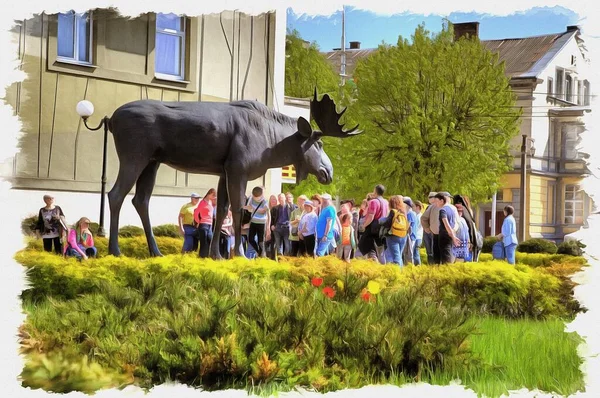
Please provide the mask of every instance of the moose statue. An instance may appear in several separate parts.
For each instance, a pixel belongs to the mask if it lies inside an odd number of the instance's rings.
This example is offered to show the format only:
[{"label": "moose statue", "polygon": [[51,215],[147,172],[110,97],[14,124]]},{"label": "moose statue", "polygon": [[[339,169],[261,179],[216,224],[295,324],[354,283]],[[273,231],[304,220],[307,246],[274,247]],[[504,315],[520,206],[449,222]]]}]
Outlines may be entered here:
[{"label": "moose statue", "polygon": [[346,131],[338,122],[346,109],[338,114],[334,101],[326,94],[318,101],[316,88],[310,106],[312,117],[321,131],[311,129],[310,122],[301,117],[296,119],[279,113],[256,101],[242,100],[228,103],[208,102],[163,102],[152,100],[141,100],[128,103],[118,108],[107,122],[113,136],[120,164],[117,178],[108,195],[110,210],[109,254],[121,255],[118,243],[119,215],[123,201],[136,183],[135,195],[132,201],[141,219],[151,256],[161,256],[152,231],[149,216],[149,202],[155,183],[158,168],[161,162],[183,172],[219,175],[215,232],[210,248],[210,256],[215,259],[221,258],[218,246],[220,229],[231,203],[235,236],[235,255],[241,255],[241,220],[247,182],[265,174],[268,169],[293,164],[296,170],[296,179],[298,183],[312,173],[321,184],[331,184],[333,175],[333,167],[323,148],[321,137],[328,136],[343,138],[359,134],[358,126]]}]

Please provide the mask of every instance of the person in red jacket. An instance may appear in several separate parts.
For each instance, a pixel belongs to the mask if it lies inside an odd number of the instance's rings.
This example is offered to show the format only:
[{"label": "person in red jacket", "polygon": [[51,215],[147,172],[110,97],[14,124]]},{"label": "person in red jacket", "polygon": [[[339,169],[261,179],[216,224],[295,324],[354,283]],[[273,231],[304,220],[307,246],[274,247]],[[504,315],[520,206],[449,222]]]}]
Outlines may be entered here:
[{"label": "person in red jacket", "polygon": [[209,249],[213,236],[213,232],[212,230],[213,226],[214,206],[216,202],[216,189],[210,188],[204,197],[198,204],[194,212],[194,220],[197,225],[197,230],[199,245],[199,255],[201,258],[205,258],[209,257]]}]

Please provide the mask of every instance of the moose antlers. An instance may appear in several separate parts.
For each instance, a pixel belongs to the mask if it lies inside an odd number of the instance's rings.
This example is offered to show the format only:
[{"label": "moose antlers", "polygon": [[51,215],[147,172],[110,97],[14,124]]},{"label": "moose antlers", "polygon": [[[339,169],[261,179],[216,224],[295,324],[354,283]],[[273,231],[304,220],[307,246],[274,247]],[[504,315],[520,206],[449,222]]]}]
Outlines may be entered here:
[{"label": "moose antlers", "polygon": [[335,104],[328,94],[324,95],[321,100],[318,100],[317,94],[317,90],[315,87],[314,97],[310,104],[310,109],[311,115],[320,129],[321,130],[320,135],[342,138],[360,134],[362,131],[357,130],[359,126],[357,125],[353,128],[347,131],[343,130],[344,124],[340,125],[339,121],[347,108],[345,108],[339,113],[337,113]]}]

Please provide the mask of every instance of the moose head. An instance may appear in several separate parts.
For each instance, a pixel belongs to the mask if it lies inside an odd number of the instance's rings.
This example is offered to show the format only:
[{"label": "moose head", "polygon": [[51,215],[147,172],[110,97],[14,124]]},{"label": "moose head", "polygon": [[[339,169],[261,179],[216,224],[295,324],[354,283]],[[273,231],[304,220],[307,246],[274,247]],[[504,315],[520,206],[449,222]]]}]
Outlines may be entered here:
[{"label": "moose head", "polygon": [[358,125],[349,130],[344,130],[344,125],[339,123],[340,119],[345,112],[347,108],[338,113],[334,102],[327,93],[319,101],[316,88],[315,87],[314,97],[311,101],[310,106],[310,112],[317,125],[320,130],[313,130],[309,122],[304,117],[299,117],[297,122],[298,136],[302,140],[301,147],[301,151],[303,155],[295,165],[296,173],[296,182],[298,183],[305,179],[309,173],[315,175],[320,184],[331,184],[333,177],[333,167],[329,158],[323,149],[323,144],[321,137],[325,136],[345,138],[360,134],[363,132],[358,130]]}]

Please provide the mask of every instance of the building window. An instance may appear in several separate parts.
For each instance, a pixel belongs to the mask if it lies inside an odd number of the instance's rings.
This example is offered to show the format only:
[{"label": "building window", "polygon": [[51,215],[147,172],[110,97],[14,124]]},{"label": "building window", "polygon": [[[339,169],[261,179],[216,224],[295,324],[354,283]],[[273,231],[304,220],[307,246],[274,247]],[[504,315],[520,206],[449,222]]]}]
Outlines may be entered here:
[{"label": "building window", "polygon": [[585,106],[589,106],[590,105],[591,95],[590,85],[589,81],[585,80],[584,79],[583,88],[583,103]]},{"label": "building window", "polygon": [[547,96],[554,96],[554,91],[553,93],[554,88],[553,83],[553,78],[549,77],[548,79],[547,86]]},{"label": "building window", "polygon": [[546,197],[546,217],[545,222],[548,224],[554,224],[555,220],[555,210],[556,184],[553,182],[548,182]]},{"label": "building window", "polygon": [[579,150],[580,146],[580,133],[584,132],[584,127],[576,124],[566,123],[562,125],[562,135],[563,147],[562,158],[566,160],[576,160],[580,158]]},{"label": "building window", "polygon": [[71,12],[58,14],[58,28],[57,39],[58,45],[57,54],[59,59],[88,64],[92,62],[91,52],[92,34],[92,22],[91,13],[77,13],[70,11]]},{"label": "building window", "polygon": [[566,96],[565,100],[569,102],[573,102],[573,80],[571,76],[572,75],[567,74],[566,76],[565,83],[565,90]]},{"label": "building window", "polygon": [[564,70],[562,69],[557,69],[556,72],[556,84],[555,97],[558,98],[562,99],[564,94],[563,90],[564,84]]},{"label": "building window", "polygon": [[584,194],[577,185],[565,185],[564,216],[564,224],[584,224]]},{"label": "building window", "polygon": [[184,80],[185,72],[184,64],[185,56],[185,18],[172,14],[166,14],[158,13],[156,21],[155,69],[156,77],[172,79]]},{"label": "building window", "polygon": [[584,89],[583,82],[582,80],[578,80],[577,103],[579,105],[583,105],[584,103]]},{"label": "building window", "polygon": [[496,196],[496,201],[503,202],[504,200],[504,194],[503,196],[504,190],[502,189],[498,190],[497,189]]}]

